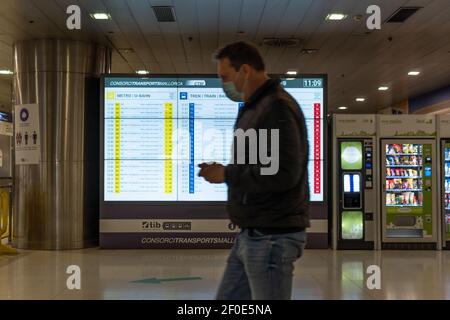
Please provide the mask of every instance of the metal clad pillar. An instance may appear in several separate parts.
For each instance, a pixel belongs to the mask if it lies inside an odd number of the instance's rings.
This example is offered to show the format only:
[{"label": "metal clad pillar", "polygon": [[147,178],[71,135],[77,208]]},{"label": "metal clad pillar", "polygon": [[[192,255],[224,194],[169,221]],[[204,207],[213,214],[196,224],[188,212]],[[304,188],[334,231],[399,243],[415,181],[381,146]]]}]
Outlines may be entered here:
[{"label": "metal clad pillar", "polygon": [[14,45],[14,104],[22,104],[35,103],[39,104],[39,121],[41,137],[40,163],[33,165],[15,165],[15,201],[13,235],[13,242],[18,248],[29,249],[76,249],[96,245],[98,241],[98,200],[89,191],[98,190],[98,172],[94,172],[98,165],[98,158],[89,139],[98,139],[98,121],[96,129],[91,120],[99,117],[98,104],[100,100],[92,99],[92,92],[98,95],[98,90],[92,90],[92,78],[110,72],[111,50],[99,45],[79,41],[48,39],[20,41]]}]

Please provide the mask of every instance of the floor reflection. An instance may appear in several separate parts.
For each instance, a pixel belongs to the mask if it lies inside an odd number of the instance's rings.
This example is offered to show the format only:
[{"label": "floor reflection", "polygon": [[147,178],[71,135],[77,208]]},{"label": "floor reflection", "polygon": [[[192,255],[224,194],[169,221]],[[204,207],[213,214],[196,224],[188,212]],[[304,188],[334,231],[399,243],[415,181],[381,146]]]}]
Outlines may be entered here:
[{"label": "floor reflection", "polygon": [[[225,266],[228,250],[102,250],[92,249],[69,251],[23,251],[17,256],[0,256],[0,299],[213,299]],[[293,291],[293,299],[450,299],[450,251],[353,251],[307,250],[301,260],[296,263]],[[81,290],[68,290],[66,285],[67,275],[66,270],[69,265],[78,265],[81,270]],[[366,271],[370,265],[380,266],[381,290],[371,290],[367,288],[367,278],[372,275]],[[173,280],[159,283],[136,283],[132,281],[151,278]]]}]

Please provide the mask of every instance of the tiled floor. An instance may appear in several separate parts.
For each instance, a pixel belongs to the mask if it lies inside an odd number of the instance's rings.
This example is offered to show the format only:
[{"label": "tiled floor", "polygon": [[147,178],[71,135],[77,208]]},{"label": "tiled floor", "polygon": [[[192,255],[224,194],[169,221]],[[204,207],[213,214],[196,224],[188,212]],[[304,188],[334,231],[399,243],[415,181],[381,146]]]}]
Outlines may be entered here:
[{"label": "tiled floor", "polygon": [[[17,256],[0,256],[0,299],[213,299],[224,268],[228,250],[134,250],[108,251],[95,249],[72,251],[23,251]],[[450,251],[384,251],[380,252],[366,251],[307,250],[302,258],[296,264],[293,299],[450,299]],[[381,269],[381,290],[370,290],[366,288],[366,268],[373,264],[379,265]],[[81,269],[81,290],[68,290],[66,284],[67,276],[66,269],[69,265],[78,265]],[[132,281],[150,278],[175,278],[178,277],[201,277],[201,280],[187,280],[163,282],[159,284],[149,283],[132,283]]]}]

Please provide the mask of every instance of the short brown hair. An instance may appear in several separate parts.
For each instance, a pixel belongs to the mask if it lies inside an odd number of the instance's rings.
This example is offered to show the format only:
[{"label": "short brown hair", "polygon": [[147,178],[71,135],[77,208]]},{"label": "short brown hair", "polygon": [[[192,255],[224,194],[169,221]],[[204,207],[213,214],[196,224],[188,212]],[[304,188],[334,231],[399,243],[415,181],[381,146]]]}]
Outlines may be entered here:
[{"label": "short brown hair", "polygon": [[243,64],[247,64],[251,66],[258,71],[265,71],[265,65],[262,57],[257,48],[251,44],[243,41],[239,41],[227,45],[217,50],[214,55],[214,59],[219,60],[226,58],[228,58],[233,68],[238,71]]}]

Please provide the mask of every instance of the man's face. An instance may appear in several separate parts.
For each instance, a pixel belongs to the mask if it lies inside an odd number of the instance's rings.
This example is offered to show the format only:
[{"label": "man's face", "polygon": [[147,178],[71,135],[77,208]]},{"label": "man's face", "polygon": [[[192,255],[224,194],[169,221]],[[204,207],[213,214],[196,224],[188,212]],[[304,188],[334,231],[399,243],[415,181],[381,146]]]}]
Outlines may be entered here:
[{"label": "man's face", "polygon": [[[241,70],[241,72],[236,71],[232,65],[231,64],[229,59],[227,58],[223,58],[218,61],[217,66],[217,72],[219,77],[221,78],[222,82],[233,82],[236,88],[239,92],[242,92],[244,82],[241,73],[243,73],[243,70]],[[244,65],[240,68],[244,70]]]}]

